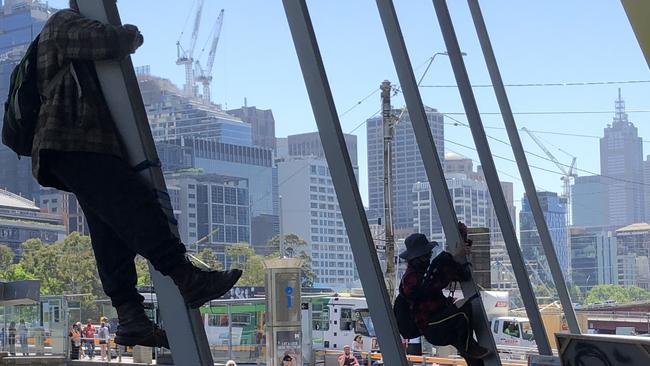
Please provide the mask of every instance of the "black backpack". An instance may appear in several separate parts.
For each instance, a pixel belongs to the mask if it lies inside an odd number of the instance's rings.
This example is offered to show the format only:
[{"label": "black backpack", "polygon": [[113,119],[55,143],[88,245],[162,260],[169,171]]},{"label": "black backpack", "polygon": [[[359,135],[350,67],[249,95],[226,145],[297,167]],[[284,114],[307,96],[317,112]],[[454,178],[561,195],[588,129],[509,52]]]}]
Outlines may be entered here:
[{"label": "black backpack", "polygon": [[[408,339],[416,338],[422,335],[421,331],[417,326],[412,314],[411,305],[410,301],[400,293],[399,293],[395,299],[393,306],[394,316],[395,314],[399,332],[403,338]],[[443,251],[436,256],[431,262],[424,277],[422,286],[434,276],[435,276],[440,267],[447,261],[453,261],[451,254]],[[453,292],[457,284],[453,283],[453,290],[450,283],[451,296],[453,299]]]},{"label": "black backpack", "polygon": [[410,303],[400,292],[395,299],[393,307],[394,314],[396,319],[399,332],[403,338],[408,339],[416,338],[422,335],[412,315],[412,311],[410,307]]},{"label": "black backpack", "polygon": [[[2,132],[2,143],[10,148],[20,156],[31,156],[35,130],[42,102],[37,83],[37,55],[39,35],[30,44],[24,56],[12,72],[10,79],[9,91],[7,99],[4,105],[4,112]],[[69,67],[67,66],[61,69],[49,83],[45,91],[46,95],[58,84]]]}]

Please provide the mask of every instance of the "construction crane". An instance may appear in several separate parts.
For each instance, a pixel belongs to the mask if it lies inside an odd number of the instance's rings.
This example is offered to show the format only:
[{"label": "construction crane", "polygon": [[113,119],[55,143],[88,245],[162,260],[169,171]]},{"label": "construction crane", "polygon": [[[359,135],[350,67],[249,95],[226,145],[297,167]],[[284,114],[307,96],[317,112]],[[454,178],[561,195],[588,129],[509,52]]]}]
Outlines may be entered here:
[{"label": "construction crane", "polygon": [[222,26],[223,25],[224,9],[222,9],[217,18],[212,34],[213,36],[206,67],[203,69],[198,59],[201,56],[197,57],[196,68],[198,75],[195,80],[202,83],[203,87],[203,93],[202,97],[206,102],[210,102],[211,98],[210,88],[210,84],[212,80],[212,70],[215,59],[216,49],[218,44]]},{"label": "construction crane", "polygon": [[563,175],[561,178],[563,186],[563,191],[561,197],[566,203],[567,210],[566,219],[566,243],[569,257],[567,262],[568,266],[567,273],[571,273],[571,238],[570,229],[572,222],[572,206],[573,204],[571,190],[571,180],[577,178],[576,167],[576,157],[563,150],[558,148],[562,152],[572,157],[572,161],[567,171],[567,166],[559,162],[555,157],[533,133],[525,127],[520,128],[526,132],[545,153],[549,158],[558,168]]},{"label": "construction crane", "polygon": [[567,207],[567,230],[571,223],[571,209],[572,205],[571,188],[571,181],[577,177],[576,168],[576,157],[561,149],[559,150],[572,157],[572,161],[567,170],[567,165],[560,163],[555,157],[535,135],[530,130],[525,127],[520,128],[527,133],[544,152],[549,158],[558,168],[563,175],[561,178],[563,185],[563,189],[561,197],[566,203]]},{"label": "construction crane", "polygon": [[[204,0],[198,0],[198,4],[192,33],[188,49],[183,48],[180,43],[180,37],[176,44],[177,46],[177,59],[176,64],[185,66],[185,79],[184,91],[186,95],[193,97],[197,95],[195,84],[193,69],[193,62],[194,64],[193,53],[196,45],[204,2]],[[181,38],[183,34],[181,31]]]}]

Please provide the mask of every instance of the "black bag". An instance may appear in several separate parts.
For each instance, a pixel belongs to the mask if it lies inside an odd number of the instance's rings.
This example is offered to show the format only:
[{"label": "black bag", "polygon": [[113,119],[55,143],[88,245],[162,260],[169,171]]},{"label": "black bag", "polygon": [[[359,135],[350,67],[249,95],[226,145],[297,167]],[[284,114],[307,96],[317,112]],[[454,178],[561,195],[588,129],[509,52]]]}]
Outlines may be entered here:
[{"label": "black bag", "polygon": [[[36,126],[42,102],[42,98],[39,92],[37,82],[37,59],[39,35],[30,44],[24,56],[11,73],[8,96],[4,106],[4,112],[2,130],[2,143],[10,148],[19,156],[31,156],[32,149]],[[54,87],[60,83],[68,69],[72,69],[72,63],[59,70],[44,90],[45,95],[49,95]]]},{"label": "black bag", "polygon": [[32,144],[36,124],[41,104],[41,100],[37,87],[37,75],[36,66],[38,37],[31,43],[26,53],[20,62],[14,69],[11,75],[10,81],[8,98],[5,103],[2,134],[2,142],[13,150],[19,155],[27,156],[31,156]]},{"label": "black bag", "polygon": [[416,338],[422,335],[421,331],[417,326],[412,314],[409,301],[400,292],[395,299],[393,309],[397,323],[399,332],[403,338],[408,339]]}]

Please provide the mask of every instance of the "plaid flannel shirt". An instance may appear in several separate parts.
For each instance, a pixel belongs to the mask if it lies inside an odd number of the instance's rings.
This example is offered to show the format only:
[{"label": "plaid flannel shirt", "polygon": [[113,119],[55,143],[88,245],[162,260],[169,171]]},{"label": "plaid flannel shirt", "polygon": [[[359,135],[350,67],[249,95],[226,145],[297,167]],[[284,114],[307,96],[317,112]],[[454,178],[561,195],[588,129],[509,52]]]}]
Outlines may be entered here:
[{"label": "plaid flannel shirt", "polygon": [[424,329],[429,322],[436,320],[439,314],[449,303],[448,298],[444,296],[442,291],[453,281],[465,281],[469,279],[471,275],[468,267],[455,261],[450,253],[446,252],[442,252],[437,259],[439,262],[438,269],[431,277],[428,281],[424,281],[427,268],[417,268],[409,263],[400,283],[399,290],[402,295],[409,301],[414,319],[419,329]]},{"label": "plaid flannel shirt", "polygon": [[[50,95],[44,95],[35,134],[32,153],[32,162],[33,174],[41,184],[61,188],[56,180],[40,168],[41,152],[45,150],[93,152],[123,156],[123,150],[98,81],[93,61],[106,60],[121,60],[130,53],[137,33],[133,29],[105,24],[84,17],[74,10],[66,9],[53,14],[45,25],[40,35],[37,60],[38,84],[41,94],[50,87]],[[72,66],[57,85],[48,85],[59,70]]]}]

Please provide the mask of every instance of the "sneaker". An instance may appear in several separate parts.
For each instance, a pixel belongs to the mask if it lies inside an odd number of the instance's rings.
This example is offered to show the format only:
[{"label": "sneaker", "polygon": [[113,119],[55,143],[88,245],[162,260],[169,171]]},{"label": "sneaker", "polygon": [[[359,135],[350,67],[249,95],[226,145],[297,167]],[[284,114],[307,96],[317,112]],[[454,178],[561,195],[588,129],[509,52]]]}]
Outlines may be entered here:
[{"label": "sneaker", "polygon": [[205,271],[195,266],[188,260],[186,260],[172,272],[170,276],[178,287],[188,307],[193,308],[198,308],[207,302],[211,300],[219,298],[228,292],[237,282],[242,275],[242,271],[238,269],[234,269],[227,271]]}]

